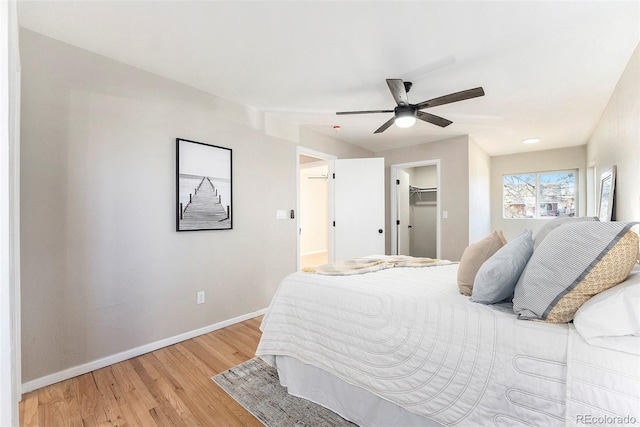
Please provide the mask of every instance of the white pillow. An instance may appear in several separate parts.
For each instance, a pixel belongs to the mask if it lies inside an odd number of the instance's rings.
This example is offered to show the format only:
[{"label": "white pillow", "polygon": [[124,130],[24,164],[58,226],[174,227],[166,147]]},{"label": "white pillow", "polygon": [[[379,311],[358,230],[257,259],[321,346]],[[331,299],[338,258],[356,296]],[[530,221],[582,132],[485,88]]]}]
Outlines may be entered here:
[{"label": "white pillow", "polygon": [[[580,307],[574,316],[574,326],[583,338],[590,344],[638,354],[637,352],[640,347],[640,271],[635,271],[630,274],[625,281],[591,298]],[[625,339],[615,339],[617,337]]]}]

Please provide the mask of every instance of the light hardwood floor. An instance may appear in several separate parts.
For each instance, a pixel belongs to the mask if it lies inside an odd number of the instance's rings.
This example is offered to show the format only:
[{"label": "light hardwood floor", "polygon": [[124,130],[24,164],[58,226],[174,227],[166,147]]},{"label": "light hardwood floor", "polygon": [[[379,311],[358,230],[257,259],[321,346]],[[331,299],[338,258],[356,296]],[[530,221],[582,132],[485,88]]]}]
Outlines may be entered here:
[{"label": "light hardwood floor", "polygon": [[328,252],[324,251],[325,252],[321,252],[307,255],[302,255],[300,263],[302,268],[310,267],[314,267],[328,263]]},{"label": "light hardwood floor", "polygon": [[259,422],[212,381],[210,377],[254,357],[260,334],[259,327],[262,317],[257,317],[192,339],[25,394],[20,405],[20,426],[29,426],[249,426],[263,426]]}]

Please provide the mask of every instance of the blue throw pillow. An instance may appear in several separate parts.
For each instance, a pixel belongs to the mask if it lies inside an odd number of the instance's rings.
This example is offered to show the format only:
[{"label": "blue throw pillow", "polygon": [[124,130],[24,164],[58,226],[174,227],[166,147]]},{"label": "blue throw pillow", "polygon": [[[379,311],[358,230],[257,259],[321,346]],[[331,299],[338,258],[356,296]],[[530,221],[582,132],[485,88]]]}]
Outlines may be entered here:
[{"label": "blue throw pillow", "polygon": [[476,276],[472,292],[471,300],[475,302],[486,304],[493,304],[512,297],[517,282],[533,252],[532,230],[526,230],[500,249],[481,266]]}]

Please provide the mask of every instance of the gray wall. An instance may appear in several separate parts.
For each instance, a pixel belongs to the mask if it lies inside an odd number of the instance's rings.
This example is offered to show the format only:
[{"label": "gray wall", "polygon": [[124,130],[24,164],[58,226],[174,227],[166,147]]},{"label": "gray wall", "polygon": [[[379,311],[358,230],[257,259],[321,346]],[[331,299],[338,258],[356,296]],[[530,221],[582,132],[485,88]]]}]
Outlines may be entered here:
[{"label": "gray wall", "polygon": [[489,155],[485,152],[470,137],[469,142],[469,151],[468,155],[469,169],[469,242],[474,243],[486,237],[491,231],[490,177],[491,159]]},{"label": "gray wall", "polygon": [[[23,77],[21,169],[23,382],[262,309],[267,307],[282,277],[296,269],[296,221],[275,219],[275,209],[293,209],[296,204],[296,144],[271,136],[274,126],[255,111],[191,88],[25,30],[20,33]],[[233,192],[234,230],[175,233],[175,137],[233,148]],[[341,157],[371,157],[371,152],[306,130],[295,136],[302,145]],[[206,291],[206,304],[195,305],[197,290]]]},{"label": "gray wall", "polygon": [[604,111],[596,128],[587,145],[587,161],[589,166],[595,166],[598,183],[601,174],[613,165],[617,165],[616,196],[615,202],[616,210],[616,219],[620,221],[640,221],[640,45],[638,45],[631,57]]},{"label": "gray wall", "polygon": [[[441,219],[441,259],[459,260],[469,242],[469,139],[466,135],[449,139],[427,143],[415,146],[383,151],[375,153],[376,157],[384,157],[386,173],[386,200],[389,201],[390,169],[391,165],[429,160],[440,159],[440,179],[441,211],[448,211],[448,219]],[[386,251],[390,254],[390,204],[386,202]]]}]

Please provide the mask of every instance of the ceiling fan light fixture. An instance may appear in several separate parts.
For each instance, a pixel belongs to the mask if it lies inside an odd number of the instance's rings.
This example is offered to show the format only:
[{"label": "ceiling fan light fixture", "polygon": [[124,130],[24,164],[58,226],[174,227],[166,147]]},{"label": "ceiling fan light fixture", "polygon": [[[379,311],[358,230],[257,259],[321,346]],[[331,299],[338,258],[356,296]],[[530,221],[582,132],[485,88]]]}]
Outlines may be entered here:
[{"label": "ceiling fan light fixture", "polygon": [[397,127],[402,128],[407,128],[411,127],[415,124],[416,120],[416,109],[404,109],[402,110],[398,109],[395,113],[395,123]]},{"label": "ceiling fan light fixture", "polygon": [[483,96],[485,95],[483,87],[478,87],[458,92],[452,93],[415,104],[411,104],[408,99],[407,93],[411,88],[412,84],[401,79],[386,79],[387,85],[397,105],[393,110],[372,110],[346,111],[336,112],[337,115],[356,114],[394,113],[394,116],[390,118],[374,131],[374,134],[378,134],[386,130],[395,123],[398,128],[408,128],[413,126],[417,119],[443,128],[453,124],[450,120],[422,111],[424,109]]}]

